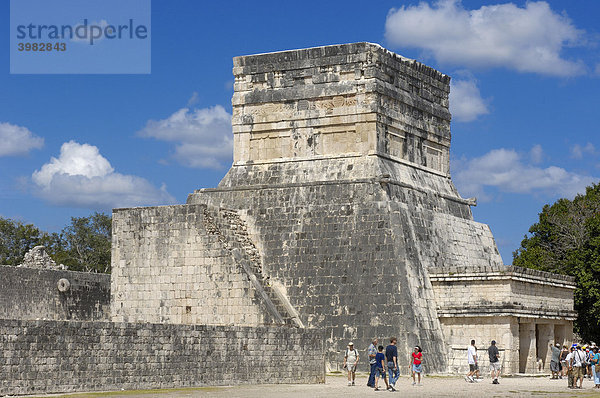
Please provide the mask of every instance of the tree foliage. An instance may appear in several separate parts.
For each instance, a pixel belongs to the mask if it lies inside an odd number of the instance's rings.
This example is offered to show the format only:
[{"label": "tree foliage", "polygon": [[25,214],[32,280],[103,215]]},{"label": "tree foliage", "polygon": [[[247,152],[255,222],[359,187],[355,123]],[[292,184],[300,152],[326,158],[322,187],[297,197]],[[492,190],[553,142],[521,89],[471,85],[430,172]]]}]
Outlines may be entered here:
[{"label": "tree foliage", "polygon": [[578,318],[575,323],[576,330],[582,338],[588,341],[600,342],[600,184],[595,184],[587,188],[585,195],[577,195],[573,200],[561,199],[551,205],[545,205],[539,216],[539,221],[529,228],[530,236],[525,236],[520,247],[513,254],[513,265],[574,276],[577,283],[575,294],[575,309],[578,313]]},{"label": "tree foliage", "polygon": [[21,264],[24,256],[30,249],[38,245],[47,245],[51,239],[50,235],[40,230],[32,224],[24,224],[21,222],[0,217],[0,264],[5,265],[16,265]]},{"label": "tree foliage", "polygon": [[112,221],[110,216],[102,213],[95,213],[87,217],[72,217],[70,224],[63,228],[61,232],[49,234],[40,230],[32,224],[25,225],[18,221],[0,218],[0,264],[11,265],[21,264],[25,253],[36,245],[46,245],[46,251],[56,263],[66,265],[70,270],[92,272],[101,272],[106,273],[110,272]]},{"label": "tree foliage", "polygon": [[102,213],[95,213],[87,217],[71,217],[71,224],[65,227],[61,232],[51,255],[56,262],[64,264],[71,270],[110,273],[112,221],[110,216]]}]

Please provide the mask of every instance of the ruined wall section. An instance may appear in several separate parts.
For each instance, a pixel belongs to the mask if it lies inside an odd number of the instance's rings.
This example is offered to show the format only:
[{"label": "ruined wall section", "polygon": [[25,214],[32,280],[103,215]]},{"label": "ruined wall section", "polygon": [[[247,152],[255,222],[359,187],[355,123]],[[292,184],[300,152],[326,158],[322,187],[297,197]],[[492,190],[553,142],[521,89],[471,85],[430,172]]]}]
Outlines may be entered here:
[{"label": "ruined wall section", "polygon": [[110,275],[60,270],[33,269],[24,267],[0,266],[0,318],[31,320],[39,319],[60,320],[110,320]]},{"label": "ruined wall section", "polygon": [[228,324],[243,325],[257,325],[271,322],[268,313],[262,306],[261,301],[247,276],[219,240],[219,236],[208,231],[205,218],[206,206],[166,206],[114,210],[113,217],[112,273],[112,320],[119,322],[144,322],[224,325]]}]

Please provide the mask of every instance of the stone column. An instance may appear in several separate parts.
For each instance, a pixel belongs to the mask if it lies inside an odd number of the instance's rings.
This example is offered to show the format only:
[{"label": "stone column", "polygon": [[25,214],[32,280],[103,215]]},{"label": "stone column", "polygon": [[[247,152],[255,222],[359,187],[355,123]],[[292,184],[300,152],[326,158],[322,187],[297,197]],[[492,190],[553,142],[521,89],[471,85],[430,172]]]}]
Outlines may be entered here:
[{"label": "stone column", "polygon": [[538,331],[537,352],[537,357],[542,359],[543,363],[542,371],[548,371],[549,369],[551,357],[552,352],[549,346],[550,344],[554,344],[554,324],[537,324]]},{"label": "stone column", "polygon": [[567,344],[567,340],[566,325],[564,324],[555,324],[554,327],[554,337],[555,343],[559,343],[561,346]]},{"label": "stone column", "polygon": [[536,361],[536,346],[535,323],[531,322],[532,323],[519,323],[519,373],[534,373]]}]

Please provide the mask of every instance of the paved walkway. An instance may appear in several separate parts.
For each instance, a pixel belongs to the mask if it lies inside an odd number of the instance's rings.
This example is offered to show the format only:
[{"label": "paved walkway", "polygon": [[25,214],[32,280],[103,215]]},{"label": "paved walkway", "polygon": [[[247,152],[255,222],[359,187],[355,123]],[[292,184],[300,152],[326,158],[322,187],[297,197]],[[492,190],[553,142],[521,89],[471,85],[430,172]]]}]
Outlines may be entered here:
[{"label": "paved walkway", "polygon": [[594,389],[594,383],[586,379],[582,390],[568,390],[566,380],[551,380],[545,377],[518,377],[501,379],[499,385],[492,385],[489,377],[478,383],[468,383],[459,377],[426,377],[422,386],[411,386],[412,380],[405,376],[399,379],[396,386],[398,392],[392,393],[385,391],[376,392],[366,386],[366,376],[361,376],[356,386],[348,387],[345,377],[334,375],[329,375],[325,384],[317,385],[261,385],[222,387],[152,391],[132,391],[97,393],[80,393],[69,395],[68,398],[100,397],[155,398],[188,397],[213,397],[218,398],[233,397],[266,398],[309,397],[357,397],[374,396],[383,397],[387,396],[408,397],[528,397],[532,396],[539,397],[550,396],[555,397],[600,396],[600,390]]}]

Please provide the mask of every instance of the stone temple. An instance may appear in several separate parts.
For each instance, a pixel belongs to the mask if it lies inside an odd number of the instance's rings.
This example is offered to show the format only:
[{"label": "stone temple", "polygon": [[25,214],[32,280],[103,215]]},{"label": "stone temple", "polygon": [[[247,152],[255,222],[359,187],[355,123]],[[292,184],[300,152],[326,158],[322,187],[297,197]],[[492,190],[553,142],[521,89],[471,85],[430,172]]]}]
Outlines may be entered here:
[{"label": "stone temple", "polygon": [[234,163],[217,188],[201,189],[189,195],[185,205],[121,209],[113,211],[112,275],[92,274],[59,269],[39,246],[21,267],[0,266],[0,395],[186,387],[251,383],[323,383],[326,369],[340,369],[346,344],[352,340],[361,353],[361,370],[367,370],[366,348],[374,336],[385,344],[390,336],[398,337],[401,370],[407,371],[409,351],[417,344],[425,349],[425,373],[465,372],[466,351],[471,338],[483,349],[493,339],[498,342],[504,374],[548,372],[550,343],[573,340],[573,293],[575,285],[573,278],[503,265],[489,227],[473,220],[471,209],[476,200],[461,198],[451,180],[449,166],[451,116],[448,109],[449,77],[427,66],[366,42],[246,56],[234,58],[235,91],[233,101]]},{"label": "stone temple", "polygon": [[330,369],[339,368],[347,341],[365,349],[373,337],[398,337],[401,364],[407,368],[410,348],[420,344],[427,355],[427,372],[459,371],[466,367],[466,348],[473,337],[481,348],[495,338],[500,348],[505,372],[534,372],[538,358],[549,362],[548,343],[572,339],[574,281],[567,277],[503,265],[489,226],[474,221],[470,210],[476,199],[462,199],[452,182],[449,167],[450,132],[449,77],[432,68],[370,43],[354,43],[246,56],[234,58],[233,134],[234,163],[217,188],[200,189],[189,195],[186,205],[114,210],[111,316],[116,321],[194,324],[257,325],[274,323],[325,331],[325,358]]}]

